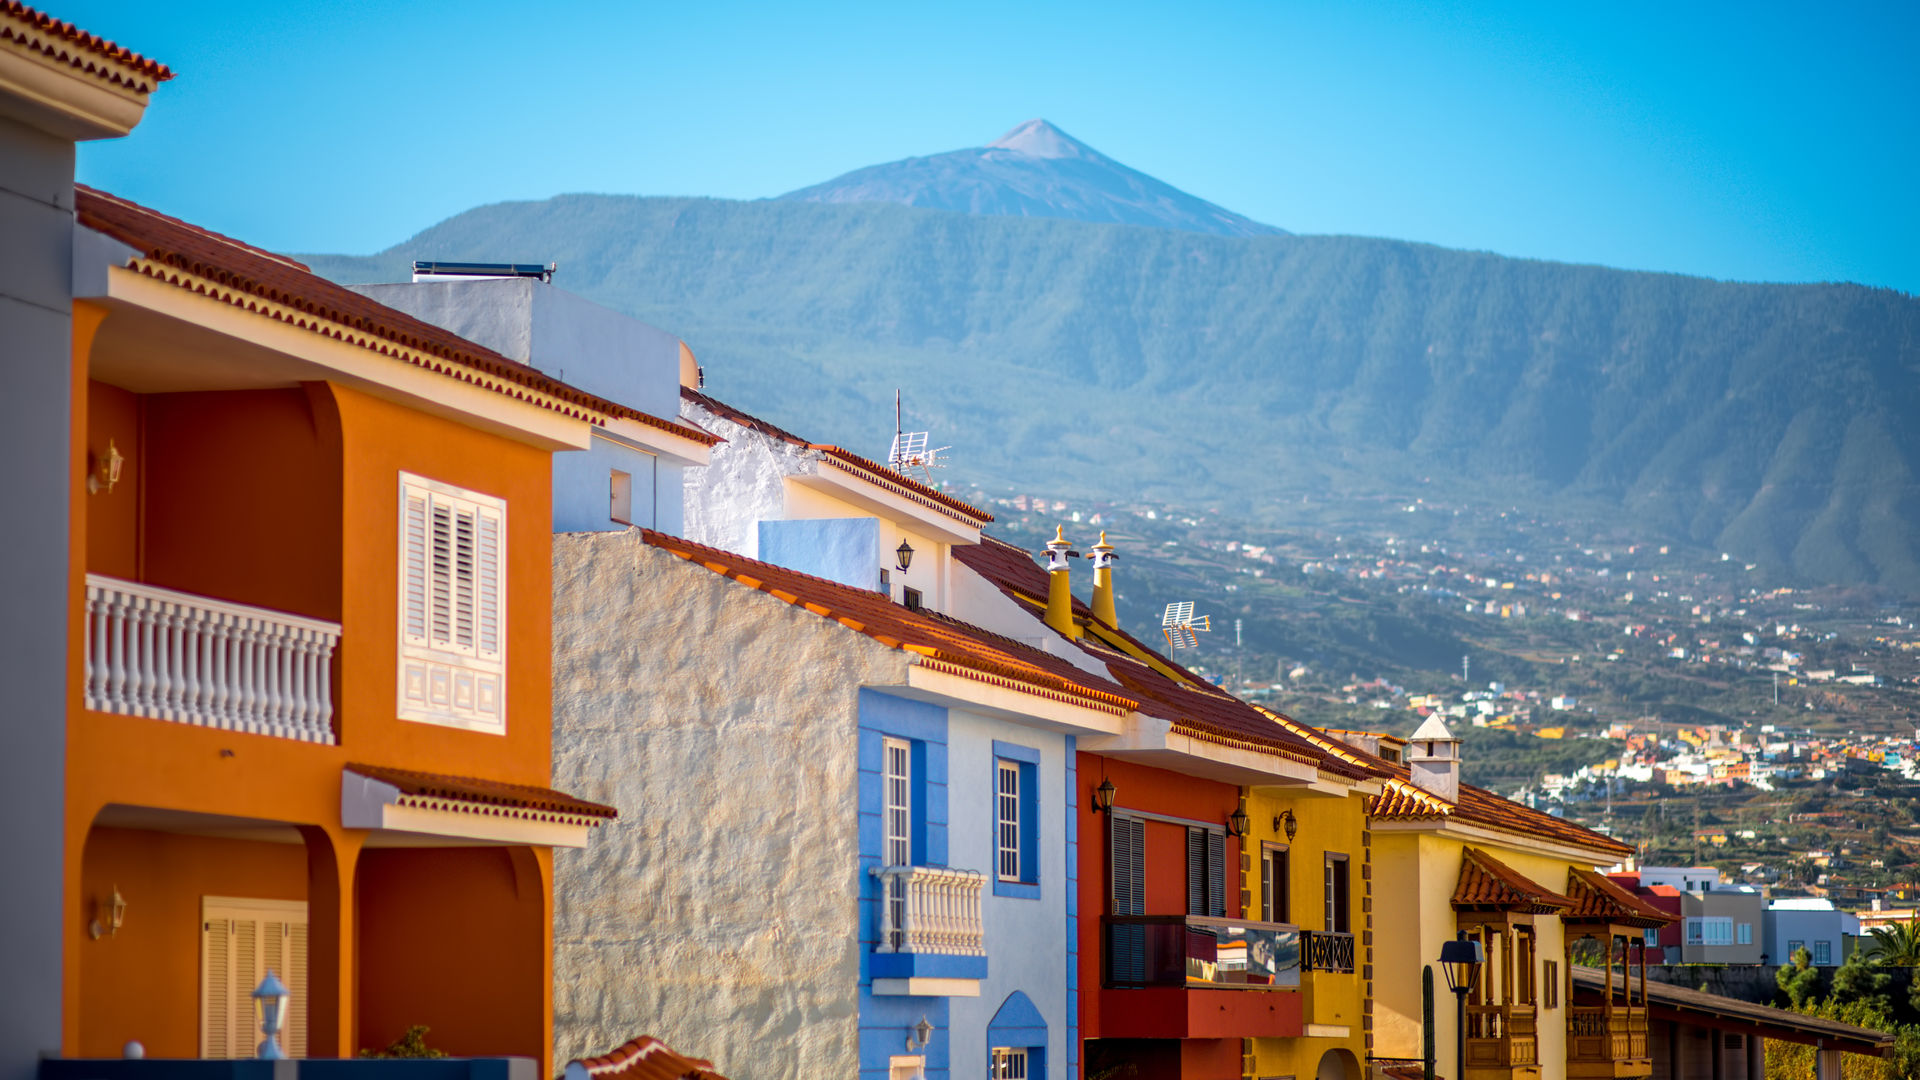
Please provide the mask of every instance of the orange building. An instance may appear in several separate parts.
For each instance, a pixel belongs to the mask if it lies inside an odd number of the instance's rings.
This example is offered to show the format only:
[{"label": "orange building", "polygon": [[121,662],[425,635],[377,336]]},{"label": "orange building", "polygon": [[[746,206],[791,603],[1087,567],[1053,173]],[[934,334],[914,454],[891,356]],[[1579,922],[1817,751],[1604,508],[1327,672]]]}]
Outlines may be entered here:
[{"label": "orange building", "polygon": [[552,848],[581,845],[615,810],[550,790],[551,454],[587,446],[593,428],[638,422],[638,415],[323,280],[298,263],[174,220],[113,196],[80,187],[76,193],[64,890],[61,1052],[70,1057],[117,1057],[134,1040],[152,1057],[250,1057],[259,1038],[249,992],[272,969],[293,989],[285,1046],[295,1056],[352,1056],[426,1024],[428,1045],[458,1055],[526,1055],[550,1069]]}]

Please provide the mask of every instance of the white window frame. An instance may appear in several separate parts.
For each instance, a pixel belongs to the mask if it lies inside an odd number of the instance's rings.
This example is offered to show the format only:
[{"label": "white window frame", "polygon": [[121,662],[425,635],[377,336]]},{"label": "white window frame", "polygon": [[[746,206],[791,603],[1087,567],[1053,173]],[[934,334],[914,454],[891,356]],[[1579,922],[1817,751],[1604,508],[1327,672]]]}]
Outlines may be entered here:
[{"label": "white window frame", "polygon": [[991,1053],[989,1076],[994,1080],[1027,1080],[1029,1060],[1028,1047],[993,1047]]},{"label": "white window frame", "polygon": [[506,733],[506,644],[508,628],[507,509],[505,500],[401,471],[399,478],[397,714],[401,719],[499,735]]},{"label": "white window frame", "polygon": [[1812,965],[1817,966],[1830,966],[1834,963],[1833,956],[1832,942],[1827,939],[1815,939],[1812,944]]},{"label": "white window frame", "polygon": [[1686,923],[1687,944],[1705,947],[1720,947],[1733,945],[1735,941],[1732,918],[1724,916],[1689,917]]},{"label": "white window frame", "polygon": [[1020,803],[1022,794],[1020,786],[1020,763],[1006,758],[996,758],[996,791],[997,817],[996,839],[998,879],[1003,882],[1022,882],[1022,861]]},{"label": "white window frame", "polygon": [[[882,739],[882,843],[881,860],[884,867],[912,865],[912,747],[909,741],[889,736]],[[905,941],[906,896],[904,879],[896,874],[885,877],[885,893],[883,900],[887,907],[894,940],[887,945],[898,949]]]},{"label": "white window frame", "polygon": [[1744,946],[1753,944],[1753,924],[1745,922],[1736,924],[1736,944]]}]

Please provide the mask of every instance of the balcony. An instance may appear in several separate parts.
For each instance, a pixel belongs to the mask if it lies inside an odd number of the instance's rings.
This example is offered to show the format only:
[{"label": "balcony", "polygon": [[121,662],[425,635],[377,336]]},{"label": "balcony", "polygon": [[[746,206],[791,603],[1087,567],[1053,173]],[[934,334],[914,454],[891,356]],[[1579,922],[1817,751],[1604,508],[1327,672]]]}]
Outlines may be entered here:
[{"label": "balcony", "polygon": [[1648,1076],[1651,1070],[1647,1015],[1644,1006],[1616,1005],[1611,1008],[1601,1005],[1572,1005],[1569,1010],[1568,1031],[1568,1076],[1622,1077]]},{"label": "balcony", "polygon": [[87,577],[84,703],[90,710],[326,744],[334,744],[331,660],[340,638],[340,625],[89,573]]},{"label": "balcony", "polygon": [[1355,938],[1353,934],[1327,931],[1304,931],[1300,931],[1302,969],[1311,972],[1327,972],[1352,973],[1355,969]]},{"label": "balcony", "polygon": [[987,962],[980,902],[986,879],[982,873],[940,867],[892,866],[874,868],[871,872],[881,883],[877,940],[868,962],[874,995],[941,996],[978,996],[978,982],[987,974]]},{"label": "balcony", "polygon": [[1302,1006],[1300,998],[1301,931],[1293,925],[1201,916],[1172,915],[1166,916],[1105,916],[1105,987],[1101,993],[1101,1037],[1164,1038],[1231,1038],[1299,1036],[1302,1032]]},{"label": "balcony", "polygon": [[1471,1068],[1538,1071],[1538,1048],[1535,1006],[1520,1004],[1468,1004],[1466,1008],[1466,1065]]}]

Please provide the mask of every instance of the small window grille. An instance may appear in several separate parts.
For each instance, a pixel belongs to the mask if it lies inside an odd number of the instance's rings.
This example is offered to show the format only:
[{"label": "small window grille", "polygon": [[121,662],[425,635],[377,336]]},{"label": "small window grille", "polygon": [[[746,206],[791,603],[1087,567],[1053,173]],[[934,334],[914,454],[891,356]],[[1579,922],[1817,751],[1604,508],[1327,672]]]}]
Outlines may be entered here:
[{"label": "small window grille", "polygon": [[995,1080],[1028,1080],[1028,1050],[1024,1048],[1013,1048],[997,1047],[992,1050],[992,1056],[990,1076]]}]

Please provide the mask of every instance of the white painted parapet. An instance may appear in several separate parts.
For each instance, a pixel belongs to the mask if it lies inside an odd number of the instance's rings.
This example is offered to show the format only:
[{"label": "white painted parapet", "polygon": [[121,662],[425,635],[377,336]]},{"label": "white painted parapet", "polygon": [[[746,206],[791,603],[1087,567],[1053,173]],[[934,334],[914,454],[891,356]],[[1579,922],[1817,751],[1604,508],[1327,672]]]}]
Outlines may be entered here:
[{"label": "white painted parapet", "polygon": [[885,901],[881,906],[881,927],[876,952],[972,956],[985,956],[981,901],[986,876],[978,872],[926,866],[873,867],[871,873],[883,881]]},{"label": "white painted parapet", "polygon": [[88,574],[84,705],[91,710],[330,744],[335,743],[330,662],[342,632],[339,624]]}]

